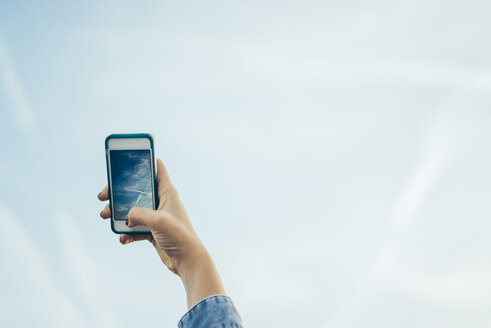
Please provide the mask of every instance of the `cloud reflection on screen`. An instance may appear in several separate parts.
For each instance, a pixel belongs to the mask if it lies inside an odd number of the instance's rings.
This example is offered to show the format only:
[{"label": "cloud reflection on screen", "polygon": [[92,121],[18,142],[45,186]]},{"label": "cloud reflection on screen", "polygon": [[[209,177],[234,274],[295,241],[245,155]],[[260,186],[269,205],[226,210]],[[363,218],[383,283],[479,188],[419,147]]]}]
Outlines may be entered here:
[{"label": "cloud reflection on screen", "polygon": [[138,207],[153,208],[151,163],[150,150],[113,150],[110,152],[111,162],[111,167],[114,219],[117,220],[126,220],[129,210],[133,207]]}]

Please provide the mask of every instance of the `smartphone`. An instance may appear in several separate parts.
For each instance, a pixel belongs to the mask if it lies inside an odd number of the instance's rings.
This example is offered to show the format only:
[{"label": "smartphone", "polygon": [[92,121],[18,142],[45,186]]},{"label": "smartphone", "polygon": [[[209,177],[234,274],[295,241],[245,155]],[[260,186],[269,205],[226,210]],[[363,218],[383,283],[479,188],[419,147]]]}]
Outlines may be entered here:
[{"label": "smartphone", "polygon": [[111,134],[106,138],[105,143],[108,182],[109,202],[111,213],[111,229],[118,234],[137,234],[150,233],[150,230],[144,226],[127,227],[126,222],[130,209],[134,207],[142,207],[152,209],[157,209],[158,205],[158,200],[156,172],[156,164],[154,152],[154,141],[151,134],[141,133],[143,134]]}]

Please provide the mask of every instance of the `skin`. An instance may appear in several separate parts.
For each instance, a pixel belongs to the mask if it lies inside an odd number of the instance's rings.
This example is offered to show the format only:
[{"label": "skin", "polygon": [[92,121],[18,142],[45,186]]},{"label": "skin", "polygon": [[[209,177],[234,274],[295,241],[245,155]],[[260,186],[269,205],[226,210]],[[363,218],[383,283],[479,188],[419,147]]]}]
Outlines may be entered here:
[{"label": "skin", "polygon": [[[136,241],[147,240],[153,245],[162,261],[168,269],[181,278],[186,291],[188,308],[190,308],[201,300],[209,296],[219,294],[225,294],[224,288],[213,261],[210,255],[192,227],[190,220],[176,190],[162,161],[158,158],[157,162],[159,206],[157,210],[153,210],[135,207],[130,210],[126,224],[130,227],[142,224],[151,230],[151,235],[131,235],[123,234],[119,236],[121,244],[126,245]],[[100,215],[104,219],[111,218],[110,205],[106,205]],[[108,201],[108,190],[107,185],[98,195],[99,200]]]}]

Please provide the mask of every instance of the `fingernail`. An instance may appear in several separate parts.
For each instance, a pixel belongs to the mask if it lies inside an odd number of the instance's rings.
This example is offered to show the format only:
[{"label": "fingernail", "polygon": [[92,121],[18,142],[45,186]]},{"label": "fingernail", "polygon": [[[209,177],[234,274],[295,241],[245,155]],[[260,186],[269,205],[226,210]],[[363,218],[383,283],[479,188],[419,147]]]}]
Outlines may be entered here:
[{"label": "fingernail", "polygon": [[100,196],[102,192],[101,191],[98,195],[98,198],[100,198]]},{"label": "fingernail", "polygon": [[102,216],[103,212],[104,211],[101,211],[100,216]]},{"label": "fingernail", "polygon": [[126,225],[127,227],[129,223],[127,219],[125,223]]}]

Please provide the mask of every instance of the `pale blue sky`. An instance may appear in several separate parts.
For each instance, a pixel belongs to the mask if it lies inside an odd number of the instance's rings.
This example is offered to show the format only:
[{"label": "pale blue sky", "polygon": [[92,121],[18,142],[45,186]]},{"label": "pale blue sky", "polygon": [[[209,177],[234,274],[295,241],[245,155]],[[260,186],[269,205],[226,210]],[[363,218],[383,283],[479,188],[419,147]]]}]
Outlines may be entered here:
[{"label": "pale blue sky", "polygon": [[104,206],[95,197],[106,182],[104,139],[109,133],[148,132],[155,136],[157,156],[163,159],[201,237],[213,254],[226,286],[248,327],[488,327],[491,323],[491,221],[491,87],[490,4],[479,1],[377,1],[373,2],[211,1],[146,1],[22,2],[0,1],[0,222],[0,326],[77,327],[174,326],[186,309],[185,295],[178,278],[167,272],[148,243],[120,246],[108,223],[97,216]]}]

